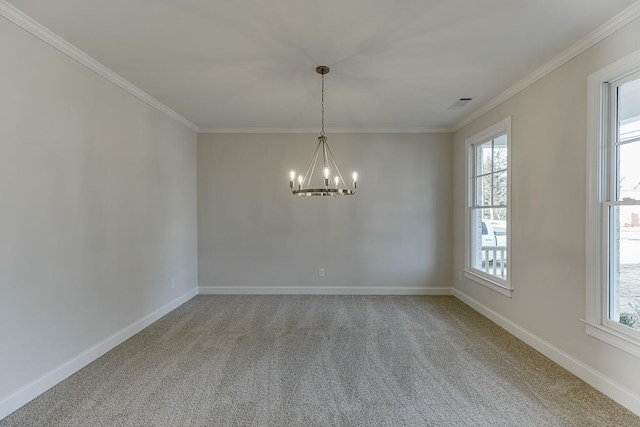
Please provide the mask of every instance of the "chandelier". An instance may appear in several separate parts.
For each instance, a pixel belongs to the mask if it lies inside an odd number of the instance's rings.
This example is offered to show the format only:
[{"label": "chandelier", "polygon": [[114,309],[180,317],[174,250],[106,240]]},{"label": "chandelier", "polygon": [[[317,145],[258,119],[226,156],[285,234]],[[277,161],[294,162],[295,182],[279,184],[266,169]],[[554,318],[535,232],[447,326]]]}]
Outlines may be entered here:
[{"label": "chandelier", "polygon": [[[329,147],[324,129],[324,76],[329,73],[330,69],[326,66],[318,66],[315,71],[322,76],[322,88],[321,109],[322,115],[321,130],[317,146],[311,161],[304,175],[297,175],[293,169],[290,173],[290,186],[292,194],[302,196],[345,196],[354,194],[357,187],[357,180],[358,176],[357,172],[353,172],[352,176],[353,188],[348,188],[338,168],[337,164]],[[321,185],[312,182],[315,171],[320,169],[316,167],[320,156],[322,156],[322,175],[318,181]],[[332,171],[335,171],[335,176],[331,179]]]}]

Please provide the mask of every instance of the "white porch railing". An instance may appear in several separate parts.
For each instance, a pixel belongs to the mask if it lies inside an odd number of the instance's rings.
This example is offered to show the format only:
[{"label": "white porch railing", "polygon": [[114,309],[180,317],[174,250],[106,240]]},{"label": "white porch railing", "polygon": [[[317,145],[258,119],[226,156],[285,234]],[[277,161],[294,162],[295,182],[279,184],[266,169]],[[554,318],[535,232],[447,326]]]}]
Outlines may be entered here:
[{"label": "white porch railing", "polygon": [[503,278],[506,278],[507,270],[507,261],[506,257],[507,251],[507,246],[482,246],[483,258],[483,266],[486,273]]}]

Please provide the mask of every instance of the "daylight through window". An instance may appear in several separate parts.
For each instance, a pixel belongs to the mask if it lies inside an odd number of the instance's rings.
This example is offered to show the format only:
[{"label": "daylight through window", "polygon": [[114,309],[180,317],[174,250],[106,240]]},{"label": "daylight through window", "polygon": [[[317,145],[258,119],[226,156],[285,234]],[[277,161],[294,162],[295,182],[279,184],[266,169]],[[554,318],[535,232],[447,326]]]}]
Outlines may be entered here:
[{"label": "daylight through window", "polygon": [[640,330],[640,72],[611,84],[612,123],[608,151],[609,160],[603,182],[606,183],[604,206],[606,212],[603,219],[609,245],[608,253],[606,253],[608,268],[608,297],[607,318],[629,328]]},{"label": "daylight through window", "polygon": [[488,280],[490,285],[497,285],[503,288],[508,288],[509,266],[508,238],[509,204],[509,138],[510,120],[508,119],[467,140],[469,150],[469,188],[468,243],[468,256],[467,271],[484,282]]}]

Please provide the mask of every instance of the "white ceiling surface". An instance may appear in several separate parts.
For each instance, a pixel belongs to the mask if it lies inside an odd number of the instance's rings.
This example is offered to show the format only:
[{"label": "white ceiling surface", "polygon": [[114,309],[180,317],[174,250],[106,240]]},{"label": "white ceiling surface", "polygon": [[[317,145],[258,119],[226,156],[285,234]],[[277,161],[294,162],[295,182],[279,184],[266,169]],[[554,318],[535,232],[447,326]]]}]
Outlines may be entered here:
[{"label": "white ceiling surface", "polygon": [[[326,122],[328,127],[363,128],[405,128],[448,127],[505,90],[633,3],[629,0],[315,0],[135,0],[9,0],[11,4],[200,127],[241,128],[318,128],[320,116],[320,77],[315,72],[316,65],[329,65],[332,71],[326,78]],[[475,97],[463,110],[453,111],[447,109],[458,97]]]}]

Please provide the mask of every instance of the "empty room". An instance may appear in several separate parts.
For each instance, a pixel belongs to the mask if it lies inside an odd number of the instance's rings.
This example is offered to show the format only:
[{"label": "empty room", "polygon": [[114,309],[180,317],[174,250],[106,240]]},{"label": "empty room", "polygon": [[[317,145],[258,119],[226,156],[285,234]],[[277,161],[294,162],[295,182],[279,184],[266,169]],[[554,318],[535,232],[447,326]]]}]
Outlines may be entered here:
[{"label": "empty room", "polygon": [[0,426],[640,426],[640,0],[236,0],[56,0],[0,0]]}]

